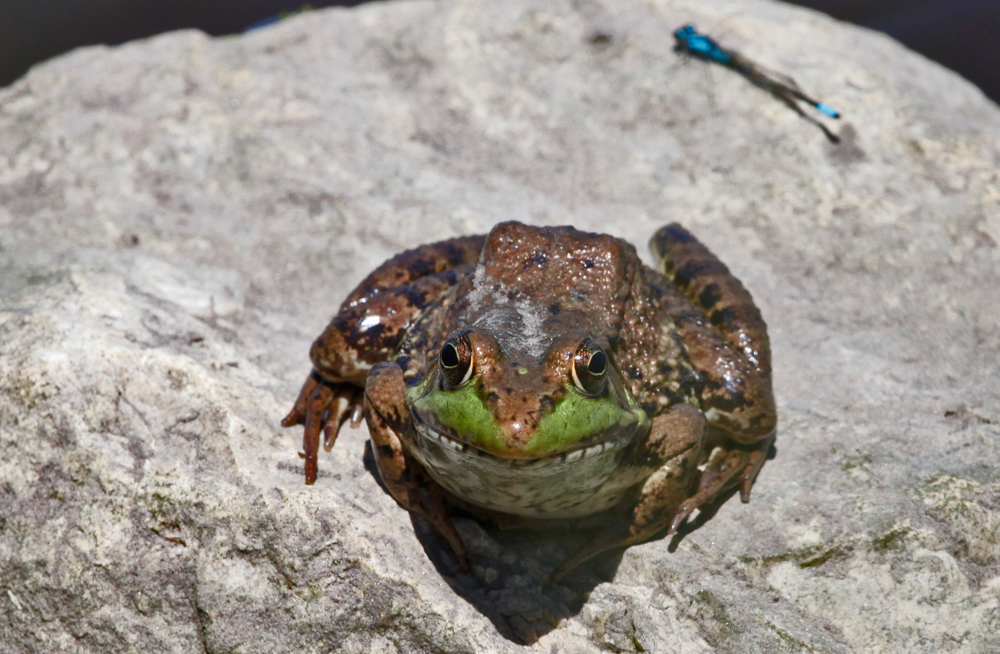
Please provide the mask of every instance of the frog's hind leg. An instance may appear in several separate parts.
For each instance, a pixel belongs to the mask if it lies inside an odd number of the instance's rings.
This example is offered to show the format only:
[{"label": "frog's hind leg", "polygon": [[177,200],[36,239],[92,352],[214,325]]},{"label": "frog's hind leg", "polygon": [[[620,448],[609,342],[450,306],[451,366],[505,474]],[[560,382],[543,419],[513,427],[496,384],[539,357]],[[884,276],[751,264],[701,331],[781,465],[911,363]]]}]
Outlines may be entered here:
[{"label": "frog's hind leg", "polygon": [[662,306],[682,335],[691,362],[704,377],[704,387],[700,393],[702,406],[711,427],[720,433],[719,450],[708,460],[696,493],[681,508],[673,522],[673,530],[696,508],[704,506],[733,486],[739,486],[742,502],[749,501],[750,490],[774,440],[776,424],[776,411],[771,385],[770,348],[765,324],[750,294],[721,261],[681,226],[673,224],[657,231],[650,245],[672,286],[663,290]]},{"label": "frog's hind leg", "polygon": [[752,444],[767,438],[776,427],[776,413],[771,386],[770,347],[765,323],[750,294],[721,261],[681,226],[673,224],[658,231],[652,239],[651,246],[673,288],[666,288],[660,302],[682,335],[691,363],[704,375],[705,383],[701,394],[703,409],[711,424],[739,443]]},{"label": "frog's hind leg", "polygon": [[370,432],[373,453],[381,479],[395,500],[405,509],[424,517],[450,544],[457,558],[460,570],[464,573],[470,572],[467,551],[463,540],[448,515],[444,491],[429,475],[421,464],[408,454],[398,435],[411,427],[411,418],[404,400],[405,387],[402,370],[394,363],[382,363],[375,366],[369,374],[364,395],[364,412]]}]

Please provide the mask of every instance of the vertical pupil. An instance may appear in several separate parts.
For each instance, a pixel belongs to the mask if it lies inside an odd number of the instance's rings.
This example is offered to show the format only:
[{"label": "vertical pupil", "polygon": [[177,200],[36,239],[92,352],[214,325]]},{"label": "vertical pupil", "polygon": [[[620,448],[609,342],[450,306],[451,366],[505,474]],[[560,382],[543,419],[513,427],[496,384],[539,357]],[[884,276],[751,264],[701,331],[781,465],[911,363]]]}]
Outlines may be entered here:
[{"label": "vertical pupil", "polygon": [[599,375],[603,374],[606,368],[606,354],[602,351],[596,351],[591,357],[586,369],[592,374]]},{"label": "vertical pupil", "polygon": [[450,342],[442,348],[441,355],[441,359],[442,365],[446,368],[455,368],[459,363],[458,354],[456,348]]}]

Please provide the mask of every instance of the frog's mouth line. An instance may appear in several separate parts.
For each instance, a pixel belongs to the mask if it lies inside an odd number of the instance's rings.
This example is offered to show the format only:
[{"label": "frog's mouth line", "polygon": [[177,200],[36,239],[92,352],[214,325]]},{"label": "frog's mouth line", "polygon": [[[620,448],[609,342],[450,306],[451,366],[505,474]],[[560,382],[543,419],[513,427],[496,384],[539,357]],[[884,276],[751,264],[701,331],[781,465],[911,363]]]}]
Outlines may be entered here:
[{"label": "frog's mouth line", "polygon": [[530,458],[520,457],[507,457],[489,452],[466,442],[451,433],[449,428],[430,423],[414,411],[413,415],[416,438],[425,438],[447,449],[457,453],[489,460],[515,467],[531,467],[562,463],[570,463],[611,451],[624,448],[634,442],[635,430],[631,429],[623,432],[619,429],[609,429],[598,432],[570,450],[550,453],[539,457]]}]

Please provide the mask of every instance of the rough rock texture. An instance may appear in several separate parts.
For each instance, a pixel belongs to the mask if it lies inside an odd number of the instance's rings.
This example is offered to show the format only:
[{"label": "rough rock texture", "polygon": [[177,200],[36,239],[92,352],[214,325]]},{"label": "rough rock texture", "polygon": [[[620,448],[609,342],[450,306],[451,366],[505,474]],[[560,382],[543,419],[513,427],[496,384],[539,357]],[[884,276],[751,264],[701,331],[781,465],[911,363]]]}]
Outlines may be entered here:
[{"label": "rough rock texture", "polygon": [[[390,3],[308,14],[247,36],[215,40],[187,31],[117,48],[89,48],[45,64],[0,93],[0,652],[963,652],[1000,652],[1000,112],[971,85],[883,37],[798,9],[763,1],[462,1]],[[307,348],[348,290],[379,262],[404,247],[490,227],[509,218],[612,232],[642,246],[659,224],[679,219],[713,248],[750,287],[771,327],[781,424],[776,450],[746,507],[734,500],[681,541],[659,540],[602,559],[554,587],[544,577],[582,536],[504,532],[466,520],[459,525],[471,544],[474,575],[461,576],[438,538],[396,506],[364,465],[364,430],[348,431],[322,460],[319,483],[303,486],[299,432],[278,427],[308,369]],[[735,74],[672,54],[670,31],[689,20],[842,110],[840,145]]]}]

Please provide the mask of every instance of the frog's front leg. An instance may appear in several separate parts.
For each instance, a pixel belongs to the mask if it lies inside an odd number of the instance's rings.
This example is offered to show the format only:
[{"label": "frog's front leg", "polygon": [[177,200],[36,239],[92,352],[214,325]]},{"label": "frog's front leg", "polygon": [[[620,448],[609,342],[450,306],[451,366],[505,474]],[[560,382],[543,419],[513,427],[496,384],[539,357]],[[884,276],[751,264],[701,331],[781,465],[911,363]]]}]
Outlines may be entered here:
[{"label": "frog's front leg", "polygon": [[739,486],[742,502],[748,502],[752,485],[764,462],[774,438],[777,416],[771,385],[770,348],[765,324],[749,293],[718,258],[681,226],[673,224],[658,231],[651,241],[653,252],[660,260],[664,272],[680,295],[664,294],[664,307],[682,334],[690,360],[705,379],[701,396],[702,406],[710,425],[721,437],[700,479],[697,492],[680,509],[674,519],[673,529],[695,509],[710,503],[733,486]]},{"label": "frog's front leg", "polygon": [[649,438],[637,451],[631,464],[638,466],[655,466],[655,470],[638,488],[638,494],[629,497],[623,502],[632,508],[600,533],[590,544],[574,554],[554,571],[550,578],[554,583],[576,566],[606,550],[640,543],[650,539],[669,525],[673,534],[679,521],[673,520],[677,511],[690,496],[698,475],[697,467],[703,456],[706,421],[701,411],[687,404],[677,404],[653,419]]},{"label": "frog's front leg", "polygon": [[442,241],[404,252],[387,261],[369,275],[348,297],[310,350],[310,357],[314,366],[291,410],[281,422],[282,426],[306,425],[303,436],[306,484],[314,484],[317,475],[320,432],[324,435],[324,448],[329,451],[333,446],[341,426],[349,419],[356,425],[360,422],[363,390],[368,373],[374,364],[391,359],[413,316],[424,308],[421,302],[438,296],[455,282],[455,268],[476,261],[484,240],[482,235]]},{"label": "frog's front leg", "polygon": [[467,573],[469,569],[466,547],[447,513],[445,492],[406,450],[400,436],[412,428],[411,417],[405,402],[405,387],[402,369],[394,363],[382,363],[375,366],[369,374],[364,393],[364,414],[369,428],[374,456],[381,479],[400,506],[427,519],[432,525],[450,544],[458,559],[460,570]]}]

